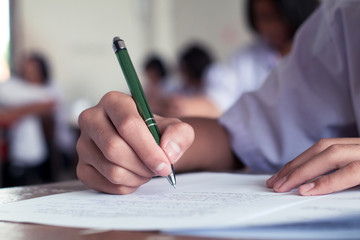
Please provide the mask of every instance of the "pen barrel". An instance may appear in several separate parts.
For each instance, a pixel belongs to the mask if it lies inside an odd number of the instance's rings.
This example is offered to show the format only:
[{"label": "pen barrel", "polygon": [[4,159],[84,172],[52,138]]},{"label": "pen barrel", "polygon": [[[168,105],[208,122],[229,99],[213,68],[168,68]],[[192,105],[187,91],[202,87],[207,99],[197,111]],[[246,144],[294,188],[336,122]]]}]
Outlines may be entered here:
[{"label": "pen barrel", "polygon": [[160,145],[160,133],[157,124],[151,111],[138,77],[127,50],[128,49],[124,48],[115,53],[122,69],[124,75],[132,96],[136,104],[138,112],[145,122],[149,130],[153,136],[158,145]]}]

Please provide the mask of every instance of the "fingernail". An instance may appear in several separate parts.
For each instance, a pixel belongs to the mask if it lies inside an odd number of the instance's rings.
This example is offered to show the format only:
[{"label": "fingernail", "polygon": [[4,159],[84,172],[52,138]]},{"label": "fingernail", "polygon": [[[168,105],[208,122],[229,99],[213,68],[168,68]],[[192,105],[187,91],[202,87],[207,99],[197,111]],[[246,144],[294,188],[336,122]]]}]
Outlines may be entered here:
[{"label": "fingernail", "polygon": [[[166,173],[170,171],[170,169],[167,169],[168,167],[169,168],[167,164],[163,162],[161,163],[157,166],[155,170],[158,175],[162,176]],[[165,168],[166,170],[165,172]]]},{"label": "fingernail", "polygon": [[165,163],[161,163],[157,166],[156,171],[159,172],[165,168],[166,164]]},{"label": "fingernail", "polygon": [[310,182],[310,183],[305,184],[300,187],[301,189],[301,193],[304,194],[308,192],[314,188],[315,187],[315,183],[314,182]]},{"label": "fingernail", "polygon": [[273,189],[277,190],[283,185],[287,178],[287,176],[284,177],[275,182],[273,186]]},{"label": "fingernail", "polygon": [[179,145],[176,143],[172,141],[170,141],[165,145],[164,150],[170,162],[174,164],[175,163],[177,162],[180,157],[181,153],[181,149]]},{"label": "fingernail", "polygon": [[273,186],[274,183],[277,177],[277,174],[275,174],[267,180],[267,183],[270,187]]}]

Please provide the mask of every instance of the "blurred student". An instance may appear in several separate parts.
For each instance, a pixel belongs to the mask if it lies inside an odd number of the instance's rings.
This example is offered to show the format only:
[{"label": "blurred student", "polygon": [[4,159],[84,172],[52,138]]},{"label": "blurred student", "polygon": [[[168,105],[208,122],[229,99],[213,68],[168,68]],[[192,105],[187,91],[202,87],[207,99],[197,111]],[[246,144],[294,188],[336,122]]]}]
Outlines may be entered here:
[{"label": "blurred student", "polygon": [[[32,54],[25,58],[22,64],[20,78],[13,78],[0,85],[0,104],[2,105],[3,125],[7,126],[9,149],[7,166],[6,171],[5,185],[21,185],[44,182],[48,182],[53,180],[55,171],[53,163],[56,157],[58,147],[59,139],[64,140],[64,136],[69,133],[64,126],[64,122],[59,119],[59,100],[57,92],[51,83],[49,69],[46,60],[41,56],[37,54]],[[71,137],[67,136],[69,142]]]},{"label": "blurred student", "polygon": [[201,105],[198,105],[195,99],[203,96],[205,86],[204,78],[206,72],[212,63],[213,59],[208,49],[200,44],[191,44],[181,52],[178,61],[180,77],[180,88],[165,100],[166,102],[166,108],[164,114],[166,116],[178,117],[187,116],[202,116],[210,117],[214,116],[214,110],[216,113],[216,108],[212,108],[212,104],[207,106],[203,101]]},{"label": "blurred student", "polygon": [[153,112],[157,114],[163,114],[164,104],[164,97],[166,96],[168,87],[167,84],[169,84],[167,78],[168,72],[165,64],[159,56],[153,55],[148,58],[145,62],[144,67],[144,74],[145,80],[144,91],[150,106]]},{"label": "blurred student", "polygon": [[79,119],[81,134],[77,146],[79,157],[77,172],[79,178],[88,186],[100,191],[117,194],[126,194],[134,191],[140,186],[150,180],[154,175],[167,176],[170,171],[170,163],[174,163],[176,171],[227,171],[246,166],[255,172],[274,172],[282,168],[278,173],[268,180],[267,185],[277,192],[285,192],[297,187],[300,195],[320,195],[343,190],[360,184],[360,67],[360,33],[357,29],[360,21],[360,1],[345,0],[341,1],[326,1],[307,21],[299,30],[294,42],[293,52],[272,72],[259,90],[244,94],[219,120],[200,118],[183,118],[184,123],[178,119],[156,117],[162,136],[159,147],[155,141],[137,111],[132,98],[125,94],[114,92],[106,94],[97,105],[83,112]]},{"label": "blurred student", "polygon": [[206,81],[204,95],[203,99],[195,99],[192,101],[204,102],[204,106],[209,105],[209,101],[217,110],[218,116],[232,105],[243,93],[255,90],[259,88],[270,72],[279,62],[283,58],[290,52],[294,36],[296,31],[299,27],[313,11],[318,6],[318,1],[314,0],[248,0],[246,6],[248,22],[250,27],[255,34],[254,42],[247,46],[235,52],[227,63],[218,63],[213,65],[209,70],[206,76]]}]

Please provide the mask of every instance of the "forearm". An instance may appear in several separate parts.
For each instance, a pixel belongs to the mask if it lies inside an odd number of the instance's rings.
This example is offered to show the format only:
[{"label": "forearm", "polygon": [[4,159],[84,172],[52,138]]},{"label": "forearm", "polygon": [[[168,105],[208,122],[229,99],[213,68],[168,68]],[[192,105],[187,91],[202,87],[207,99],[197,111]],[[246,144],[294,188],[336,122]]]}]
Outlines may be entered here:
[{"label": "forearm", "polygon": [[195,132],[195,139],[193,143],[190,147],[184,154],[180,160],[175,165],[176,171],[184,172],[200,170],[205,171],[228,171],[237,168],[240,164],[234,156],[231,149],[230,140],[225,129],[215,119],[197,118],[184,118],[183,121],[191,125]]},{"label": "forearm", "polygon": [[188,106],[190,106],[189,109],[188,116],[192,116],[190,115],[197,116],[202,117],[202,116],[206,117],[217,118],[221,115],[221,112],[207,97],[203,96],[198,96],[196,97],[192,97],[188,99],[189,102]]},{"label": "forearm", "polygon": [[166,105],[167,107],[164,112],[165,116],[176,117],[186,117],[188,116],[217,118],[221,115],[221,111],[205,96],[192,96],[192,97],[177,95],[179,96],[174,96],[169,99]]},{"label": "forearm", "polygon": [[41,115],[47,114],[51,112],[54,106],[54,102],[50,101],[52,102],[39,103],[22,106],[11,108],[4,108],[0,109],[0,125],[4,126],[8,126],[12,124],[12,123],[25,116],[30,114]]}]

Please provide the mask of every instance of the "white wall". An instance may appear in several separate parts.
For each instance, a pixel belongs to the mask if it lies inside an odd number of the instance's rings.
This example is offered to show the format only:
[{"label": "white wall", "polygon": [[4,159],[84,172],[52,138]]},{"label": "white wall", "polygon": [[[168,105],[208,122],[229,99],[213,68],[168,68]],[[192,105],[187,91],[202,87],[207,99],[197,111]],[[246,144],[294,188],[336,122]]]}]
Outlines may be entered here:
[{"label": "white wall", "polygon": [[32,51],[39,51],[48,57],[52,67],[53,77],[57,84],[63,88],[69,103],[81,98],[86,98],[96,103],[105,92],[112,90],[118,90],[128,92],[125,81],[111,46],[113,37],[117,35],[124,39],[139,75],[141,75],[142,62],[147,54],[151,52],[158,52],[171,62],[175,61],[176,55],[180,48],[190,41],[195,40],[200,40],[210,47],[218,58],[224,59],[230,54],[232,50],[246,43],[249,39],[249,35],[245,27],[240,9],[244,2],[240,0],[106,0],[73,0],[69,1],[59,0],[16,0],[15,48],[14,57],[15,61],[21,59],[21,53]]},{"label": "white wall", "polygon": [[175,2],[174,23],[174,34],[176,41],[175,49],[178,49],[182,47],[192,40],[203,42],[211,48],[218,59],[222,60],[228,57],[236,47],[237,48],[250,40],[249,32],[247,28],[243,10],[245,2],[244,0],[182,0]]}]

